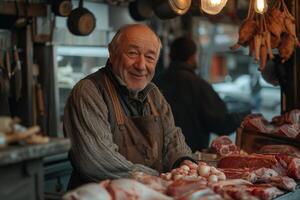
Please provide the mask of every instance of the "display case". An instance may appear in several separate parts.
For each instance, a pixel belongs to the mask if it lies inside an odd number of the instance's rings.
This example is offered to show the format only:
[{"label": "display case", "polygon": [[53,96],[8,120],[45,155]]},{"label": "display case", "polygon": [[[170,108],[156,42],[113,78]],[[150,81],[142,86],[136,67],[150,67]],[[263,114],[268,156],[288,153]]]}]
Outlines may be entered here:
[{"label": "display case", "polygon": [[56,82],[56,88],[58,96],[58,100],[57,104],[58,108],[58,117],[59,121],[58,130],[58,136],[62,136],[62,123],[64,107],[68,97],[74,85],[80,80],[86,76],[96,71],[100,68],[104,66],[107,60],[108,56],[108,51],[107,47],[83,46],[58,46],[55,48]]}]

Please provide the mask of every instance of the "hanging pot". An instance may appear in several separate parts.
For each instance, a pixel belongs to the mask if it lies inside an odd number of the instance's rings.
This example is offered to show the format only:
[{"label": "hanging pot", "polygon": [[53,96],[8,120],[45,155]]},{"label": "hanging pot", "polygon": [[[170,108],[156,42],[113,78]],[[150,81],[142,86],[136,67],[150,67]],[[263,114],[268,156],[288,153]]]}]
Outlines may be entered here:
[{"label": "hanging pot", "polygon": [[72,5],[71,0],[53,0],[51,8],[53,13],[55,13],[55,15],[66,17],[67,16],[71,13],[72,9]]},{"label": "hanging pot", "polygon": [[168,19],[173,18],[177,16],[185,14],[189,9],[191,5],[191,0],[153,0],[153,8],[155,13],[159,18],[164,19]]},{"label": "hanging pot", "polygon": [[129,5],[129,12],[132,18],[136,21],[141,21],[145,20],[153,15],[152,4],[151,6],[151,1],[147,0],[135,0],[137,1],[130,2]]},{"label": "hanging pot", "polygon": [[70,32],[75,35],[83,36],[88,35],[95,29],[96,25],[96,19],[94,15],[87,9],[83,7],[83,0],[80,0],[79,3],[79,7],[73,10],[72,11],[67,20],[67,25]]}]

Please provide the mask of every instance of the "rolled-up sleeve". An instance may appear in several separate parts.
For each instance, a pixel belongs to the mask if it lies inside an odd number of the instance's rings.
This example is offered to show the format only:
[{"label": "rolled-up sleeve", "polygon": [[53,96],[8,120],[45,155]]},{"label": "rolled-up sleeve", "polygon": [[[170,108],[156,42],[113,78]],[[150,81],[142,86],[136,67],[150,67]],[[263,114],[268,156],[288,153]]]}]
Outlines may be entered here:
[{"label": "rolled-up sleeve", "polygon": [[89,181],[97,181],[110,178],[114,178],[129,177],[133,171],[141,171],[153,175],[158,175],[158,172],[146,166],[138,164],[134,164],[128,160],[118,152],[118,146],[113,141],[112,133],[108,118],[109,111],[102,96],[92,81],[86,79],[79,82],[72,91],[65,107],[64,114],[64,133],[71,141],[71,154],[73,164],[79,172],[84,177]]}]

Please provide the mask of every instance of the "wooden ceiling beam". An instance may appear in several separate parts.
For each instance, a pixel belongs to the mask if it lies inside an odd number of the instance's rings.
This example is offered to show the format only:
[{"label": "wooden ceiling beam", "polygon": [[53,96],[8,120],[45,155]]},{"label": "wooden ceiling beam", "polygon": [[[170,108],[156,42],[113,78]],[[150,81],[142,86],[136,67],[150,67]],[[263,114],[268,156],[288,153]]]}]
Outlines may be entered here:
[{"label": "wooden ceiling beam", "polygon": [[17,4],[14,2],[4,2],[0,1],[0,15],[11,15],[26,16],[30,17],[45,16],[47,15],[47,4],[43,3],[31,3],[27,4],[24,2],[17,2]]}]

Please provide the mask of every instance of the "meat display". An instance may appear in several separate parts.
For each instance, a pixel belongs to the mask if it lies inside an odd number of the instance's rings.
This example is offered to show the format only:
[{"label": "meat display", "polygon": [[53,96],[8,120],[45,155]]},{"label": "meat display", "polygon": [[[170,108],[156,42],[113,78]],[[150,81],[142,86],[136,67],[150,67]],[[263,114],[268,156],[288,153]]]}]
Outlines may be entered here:
[{"label": "meat display", "polygon": [[[223,193],[227,194],[233,198],[234,199],[241,199],[241,197],[239,196],[243,195],[245,199],[256,197],[257,198],[263,200],[269,200],[274,198],[282,194],[283,194],[283,192],[277,188],[271,185],[267,184],[260,184],[258,185],[238,185],[240,186],[232,185],[226,186],[222,188],[223,192]],[[245,197],[245,195],[249,195],[246,198]]]},{"label": "meat display", "polygon": [[217,182],[221,180],[225,180],[226,178],[225,174],[219,170],[212,166],[207,165],[205,162],[199,162],[198,165],[194,163],[189,165],[183,165],[178,168],[174,169],[169,173],[161,173],[160,177],[168,181],[173,180],[177,181],[176,180],[184,178],[199,179],[203,179],[209,183]]},{"label": "meat display", "polygon": [[281,175],[283,172],[283,176],[285,171],[276,158],[275,155],[268,155],[254,154],[253,154],[245,156],[243,155],[235,155],[224,157],[219,161],[218,166],[220,168],[248,168],[252,169],[269,168],[274,170]]},{"label": "meat display", "polygon": [[[287,145],[268,145],[264,146],[258,151],[264,154],[248,154],[239,149],[227,136],[223,136],[216,138],[212,143],[211,150],[219,154],[220,158],[217,167],[211,166],[204,162],[195,163],[191,161],[184,161],[181,166],[166,173],[161,173],[159,177],[150,175],[140,172],[136,172],[132,174],[132,179],[127,179],[105,180],[98,184],[94,183],[85,185],[67,193],[62,200],[85,200],[89,199],[98,200],[169,200],[219,200],[223,199],[238,200],[269,200],[284,194],[284,191],[294,191],[297,185],[294,179],[300,180],[300,165],[299,150],[295,147]],[[282,124],[299,122],[297,111],[293,114],[289,113],[279,118],[273,118],[273,124],[282,125]],[[247,120],[253,119],[253,116],[249,116]],[[261,117],[261,115],[257,115],[254,117]]]},{"label": "meat display", "polygon": [[241,151],[231,140],[228,136],[220,136],[213,140],[210,148],[213,153],[217,153],[220,156],[225,156],[235,154],[239,154],[243,153],[246,154],[246,153]]},{"label": "meat display", "polygon": [[142,172],[136,172],[132,174],[132,178],[137,181],[157,191],[162,193],[166,193],[167,187],[173,182],[165,180],[159,177],[149,175]]},{"label": "meat display", "polygon": [[295,179],[300,179],[300,159],[290,156],[278,154],[277,156],[276,154],[276,158],[280,163],[287,171],[287,175],[292,178]]},{"label": "meat display", "polygon": [[227,178],[232,179],[243,179],[248,181],[252,183],[265,183],[269,182],[270,178],[276,176],[278,176],[278,174],[275,170],[268,168],[251,169],[249,168],[241,168],[237,169],[233,168],[225,168],[220,170],[223,171]]},{"label": "meat display", "polygon": [[225,174],[228,179],[243,179],[248,181],[252,183],[267,183],[280,189],[283,189],[289,191],[294,191],[296,187],[296,183],[293,179],[286,176],[279,176],[277,172],[271,169],[265,168],[261,168],[256,170],[252,170],[248,168],[239,169],[229,168],[223,168],[225,169],[221,169]]},{"label": "meat display", "polygon": [[181,198],[185,196],[187,196],[192,192],[198,191],[199,190],[203,190],[207,188],[207,181],[204,179],[200,180],[194,179],[178,179],[180,180],[175,180],[172,184],[168,186],[167,191],[166,193],[170,196],[171,196],[177,199],[177,198]]},{"label": "meat display", "polygon": [[65,195],[63,196],[63,200],[89,200],[93,199],[94,200],[113,200],[111,196],[107,190],[96,183],[91,183],[84,185],[74,190],[69,192]]},{"label": "meat display", "polygon": [[289,191],[294,191],[296,189],[296,185],[297,185],[294,179],[290,178],[286,176],[274,176],[269,179],[268,183],[280,189],[286,190]]},{"label": "meat display", "polygon": [[293,110],[283,115],[274,117],[271,122],[267,121],[263,116],[264,115],[258,114],[248,115],[244,120],[241,125],[242,128],[248,131],[253,131],[257,132],[273,134],[289,138],[297,138],[299,137],[300,129],[300,111],[298,110]]},{"label": "meat display", "polygon": [[110,194],[113,198],[113,200],[131,200],[129,199],[136,200],[171,200],[172,198],[167,196],[152,189],[134,180],[130,179],[118,179],[114,180],[105,182],[102,184]]},{"label": "meat display", "polygon": [[299,149],[290,145],[266,145],[262,147],[257,152],[257,153],[266,154],[282,154],[291,156],[295,157],[300,158],[300,153]]},{"label": "meat display", "polygon": [[294,157],[283,155],[278,154],[276,155],[268,155],[254,154],[250,154],[252,155],[244,156],[234,155],[221,158],[220,162],[218,163],[218,167],[221,168],[248,168],[252,169],[267,168],[273,169],[275,171],[281,176],[287,175],[290,177],[294,179],[300,179],[300,159]]}]

